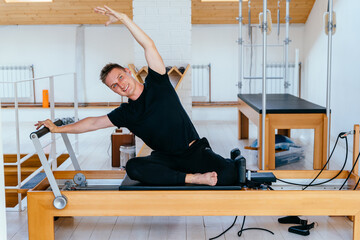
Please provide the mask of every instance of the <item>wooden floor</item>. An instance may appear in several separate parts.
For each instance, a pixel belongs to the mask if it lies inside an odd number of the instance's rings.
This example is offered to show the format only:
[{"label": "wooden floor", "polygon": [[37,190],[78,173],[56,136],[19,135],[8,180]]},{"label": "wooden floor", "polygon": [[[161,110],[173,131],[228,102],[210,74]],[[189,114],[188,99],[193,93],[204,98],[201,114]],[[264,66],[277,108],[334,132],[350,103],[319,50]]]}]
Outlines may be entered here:
[{"label": "wooden floor", "polygon": [[[55,231],[56,239],[120,239],[143,240],[157,239],[167,240],[174,239],[185,240],[208,239],[217,235],[230,226],[235,218],[230,216],[218,217],[203,216],[205,217],[75,217],[61,218],[55,222]],[[241,215],[232,229],[219,239],[249,239],[253,240],[260,239],[274,239],[278,240],[299,239],[333,240],[338,239],[352,239],[352,223],[346,217],[332,217],[302,216],[302,218],[318,223],[317,227],[311,230],[311,234],[307,238],[287,232],[289,225],[283,225],[276,222],[279,216],[267,217],[247,217],[245,227],[257,227],[266,228],[276,233],[274,235],[261,231],[253,230],[244,232],[241,238],[236,235],[241,227],[243,217]],[[214,151],[224,156],[228,156],[231,149],[238,146],[242,151],[244,145],[249,145],[256,137],[256,126],[250,125],[250,140],[237,141],[237,125],[235,121],[230,122],[208,121],[196,121],[195,125],[200,135],[207,137]],[[83,169],[112,169],[110,163],[110,135],[113,129],[106,129],[80,135],[80,153],[79,162]],[[26,212],[7,212],[7,221],[8,239],[14,240],[23,239],[28,239],[27,216]],[[312,169],[312,131],[299,131],[291,131],[296,143],[303,145],[306,150],[306,158],[301,162],[284,166],[278,169]],[[4,152],[14,152],[13,135],[11,124],[3,126]],[[244,150],[243,155],[247,158],[248,168],[256,169],[256,151]],[[340,149],[335,154],[335,162],[331,165],[331,169],[338,169],[342,164],[344,150]],[[23,123],[24,131],[22,135],[27,137],[32,128],[32,123]],[[23,149],[32,150],[32,143],[26,140]],[[41,225],[38,230],[41,231]]]}]

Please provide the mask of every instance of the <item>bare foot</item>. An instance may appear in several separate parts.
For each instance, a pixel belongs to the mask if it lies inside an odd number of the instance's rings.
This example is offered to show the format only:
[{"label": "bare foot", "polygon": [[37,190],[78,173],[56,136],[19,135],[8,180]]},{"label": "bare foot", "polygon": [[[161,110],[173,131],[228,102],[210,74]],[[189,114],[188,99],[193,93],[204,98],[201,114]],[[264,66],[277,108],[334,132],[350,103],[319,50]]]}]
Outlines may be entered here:
[{"label": "bare foot", "polygon": [[197,184],[206,185],[215,186],[217,182],[217,173],[215,172],[209,172],[202,174],[198,173],[194,174],[187,174],[185,179],[185,183]]}]

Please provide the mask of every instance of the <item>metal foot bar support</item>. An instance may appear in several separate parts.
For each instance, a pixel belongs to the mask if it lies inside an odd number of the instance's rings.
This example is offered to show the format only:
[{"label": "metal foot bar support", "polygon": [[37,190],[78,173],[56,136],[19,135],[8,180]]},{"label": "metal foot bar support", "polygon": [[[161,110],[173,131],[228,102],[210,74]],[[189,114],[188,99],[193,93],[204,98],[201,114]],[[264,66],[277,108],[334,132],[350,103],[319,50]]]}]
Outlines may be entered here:
[{"label": "metal foot bar support", "polygon": [[72,147],[69,139],[66,133],[61,133],[61,135],[62,137],[67,150],[70,156],[70,158],[74,167],[74,168],[76,171],[80,171],[81,169],[76,157],[76,155]]},{"label": "metal foot bar support", "polygon": [[[52,171],[49,163],[46,157],[41,144],[39,138],[43,136],[49,132],[49,128],[43,128],[39,130],[30,134],[30,137],[33,142],[35,148],[41,162],[55,198],[53,202],[54,207],[58,209],[64,209],[67,204],[67,200],[66,196],[62,195],[56,181]],[[62,137],[66,147],[71,159],[74,166],[75,170],[81,170],[75,154],[66,133],[61,133]],[[53,123],[59,127],[63,124],[61,120],[59,120]]]},{"label": "metal foot bar support", "polygon": [[53,193],[55,197],[54,201],[53,202],[54,207],[58,209],[62,209],[66,206],[67,202],[67,198],[61,194],[60,190],[57,184],[54,176],[51,169],[44,152],[40,143],[39,139],[36,134],[32,134],[31,137],[32,140],[35,148],[38,154],[40,160],[44,169],[46,175],[51,187]]}]

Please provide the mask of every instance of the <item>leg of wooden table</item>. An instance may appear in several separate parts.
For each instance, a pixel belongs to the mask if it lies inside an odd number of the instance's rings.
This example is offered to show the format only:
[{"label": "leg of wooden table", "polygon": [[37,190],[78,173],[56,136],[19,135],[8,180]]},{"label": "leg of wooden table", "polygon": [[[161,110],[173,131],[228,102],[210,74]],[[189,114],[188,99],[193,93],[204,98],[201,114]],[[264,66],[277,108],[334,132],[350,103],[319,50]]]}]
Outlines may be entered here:
[{"label": "leg of wooden table", "polygon": [[[273,145],[274,151],[274,158],[275,156],[275,130],[274,128],[273,136],[273,140],[271,143],[270,138],[270,128],[269,123],[270,121],[268,116],[266,117],[265,124],[265,160],[264,162],[265,166],[262,165],[262,118],[261,114],[259,118],[258,131],[258,165],[259,169],[267,170],[271,169],[269,164],[270,162],[270,145]],[[275,160],[274,159],[274,164],[275,164]],[[275,167],[275,165],[274,166],[273,170]]]},{"label": "leg of wooden table", "polygon": [[360,239],[360,214],[358,214],[354,216],[353,225],[353,240],[357,240]]},{"label": "leg of wooden table", "polygon": [[326,146],[328,145],[328,119],[326,115],[324,114],[323,122],[322,129],[323,127],[322,136],[322,153],[321,160],[322,162],[321,167],[327,162],[327,158],[328,148],[330,146]]},{"label": "leg of wooden table", "polygon": [[[353,144],[353,165],[356,161],[357,157],[359,153],[359,125],[354,125],[354,129]],[[356,164],[354,168],[353,173],[356,175],[358,175],[359,167],[358,168],[359,164],[360,163],[356,163]]]},{"label": "leg of wooden table", "polygon": [[321,163],[322,153],[322,137],[321,139],[322,134],[322,130],[321,126],[317,126],[314,130],[314,142],[313,161],[313,169],[321,169],[322,167]]},{"label": "leg of wooden table", "polygon": [[257,137],[258,143],[258,167],[260,170],[263,169],[262,162],[262,116],[260,113],[259,118],[259,122],[257,126],[258,126],[258,139]]},{"label": "leg of wooden table", "polygon": [[43,208],[44,201],[40,197],[36,196],[28,197],[28,224],[29,240],[55,240],[54,231],[54,216],[50,214],[52,212]]},{"label": "leg of wooden table", "polygon": [[286,136],[290,138],[291,136],[291,129],[278,129],[278,134],[281,135]]},{"label": "leg of wooden table", "polygon": [[268,143],[269,141],[268,147],[268,151],[267,149],[268,155],[268,159],[267,164],[265,169],[268,170],[274,170],[276,166],[275,161],[275,128],[271,127],[271,121],[268,125],[268,133],[267,131],[268,137]]},{"label": "leg of wooden table", "polygon": [[239,109],[238,111],[238,139],[248,139],[249,129],[249,120]]},{"label": "leg of wooden table", "polygon": [[319,122],[319,124],[315,127],[314,132],[314,147],[313,164],[313,168],[316,169],[321,169],[327,161],[326,156],[327,158],[327,119],[326,115],[324,115],[323,120]]}]

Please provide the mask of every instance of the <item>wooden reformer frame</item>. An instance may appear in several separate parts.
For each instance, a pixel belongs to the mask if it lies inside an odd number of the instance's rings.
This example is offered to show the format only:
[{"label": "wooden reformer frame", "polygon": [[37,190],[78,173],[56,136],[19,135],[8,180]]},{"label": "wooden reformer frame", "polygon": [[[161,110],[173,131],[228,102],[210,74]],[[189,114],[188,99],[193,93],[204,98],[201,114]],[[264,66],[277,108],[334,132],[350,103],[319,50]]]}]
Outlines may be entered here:
[{"label": "wooden reformer frame", "polygon": [[[68,203],[64,209],[58,210],[53,205],[54,194],[48,190],[49,184],[46,178],[28,193],[28,227],[30,240],[49,240],[54,239],[54,217],[59,216],[226,216],[245,215],[249,216],[298,215],[343,216],[353,216],[353,240],[360,239],[360,191],[346,190],[340,192],[335,190],[309,190],[305,191],[297,190],[219,190],[215,191],[203,190],[190,190],[136,191],[64,191],[60,192],[67,198]],[[313,179],[317,174],[319,170],[307,170],[283,171],[272,171],[278,179]],[[81,171],[89,179],[116,179],[124,177],[124,171]],[[355,125],[353,164],[359,152],[359,125]],[[79,171],[54,171],[55,179],[72,179],[75,173]],[[359,178],[358,171],[358,166],[356,166],[348,182],[347,186],[352,190]],[[336,175],[339,171],[325,170],[318,179],[328,179]],[[336,179],[346,179],[350,171],[344,171]]]}]

